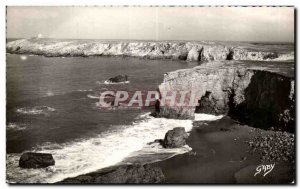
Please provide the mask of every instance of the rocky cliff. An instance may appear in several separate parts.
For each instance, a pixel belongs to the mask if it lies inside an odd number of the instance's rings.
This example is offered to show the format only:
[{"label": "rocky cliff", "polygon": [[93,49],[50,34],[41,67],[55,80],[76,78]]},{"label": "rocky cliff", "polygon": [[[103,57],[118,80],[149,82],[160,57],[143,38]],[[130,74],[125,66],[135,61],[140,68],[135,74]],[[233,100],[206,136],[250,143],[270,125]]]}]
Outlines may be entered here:
[{"label": "rocky cliff", "polygon": [[283,74],[276,72],[277,68],[273,70],[263,66],[248,66],[241,62],[236,61],[222,62],[218,61],[204,64],[190,69],[179,70],[165,74],[163,82],[159,87],[159,91],[161,95],[166,94],[170,96],[176,91],[175,103],[171,104],[171,100],[165,97],[167,100],[156,109],[156,115],[171,118],[189,119],[193,117],[195,112],[199,113],[220,114],[228,114],[242,122],[260,128],[269,128],[273,127],[274,129],[294,131],[295,106],[294,97],[294,79]]},{"label": "rocky cliff", "polygon": [[50,39],[33,38],[29,39],[23,39],[14,41],[7,43],[6,48],[8,53],[41,55],[50,57],[65,56],[124,56],[139,57],[153,59],[175,59],[191,61],[203,61],[226,60],[287,60],[295,58],[293,50],[288,52],[280,53],[281,51],[275,46],[266,50],[262,50],[261,45],[245,43],[205,42],[186,42],[174,41],[170,42],[166,41],[159,42],[141,41],[130,41],[132,42],[125,41],[121,42],[111,41],[89,40],[64,40]]}]

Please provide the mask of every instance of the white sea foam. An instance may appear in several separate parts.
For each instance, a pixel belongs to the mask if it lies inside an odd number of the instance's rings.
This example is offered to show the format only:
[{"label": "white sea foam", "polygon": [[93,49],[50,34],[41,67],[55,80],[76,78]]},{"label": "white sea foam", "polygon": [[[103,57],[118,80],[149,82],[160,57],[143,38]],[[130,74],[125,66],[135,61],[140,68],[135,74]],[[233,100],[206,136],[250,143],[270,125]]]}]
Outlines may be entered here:
[{"label": "white sea foam", "polygon": [[26,61],[27,60],[27,56],[23,55],[20,56],[21,61]]},{"label": "white sea foam", "polygon": [[52,153],[55,160],[55,165],[46,169],[22,169],[18,167],[18,161],[21,154],[7,154],[7,177],[9,182],[38,183],[51,183],[59,181],[69,177],[73,177],[91,172],[123,162],[127,159],[132,160],[132,157],[155,155],[150,158],[149,162],[157,161],[172,157],[177,154],[185,153],[191,150],[191,148],[187,146],[175,149],[165,149],[157,144],[148,145],[156,139],[163,139],[166,132],[176,127],[184,127],[187,132],[191,131],[193,120],[181,120],[151,117],[149,113],[139,116],[138,120],[127,126],[121,126],[116,130],[101,134],[97,137],[65,144],[61,145],[55,144],[45,144],[33,150],[37,152]]},{"label": "white sea foam", "polygon": [[99,85],[115,85],[122,84],[126,84],[130,83],[130,81],[120,82],[112,82],[108,80],[104,80],[106,81],[97,81],[96,83]]},{"label": "white sea foam", "polygon": [[180,154],[183,154],[191,151],[193,149],[187,145],[185,145],[179,148],[165,148],[160,144],[157,142],[147,145],[145,145],[141,150],[134,152],[123,161],[125,163],[152,163],[165,160]]},{"label": "white sea foam", "polygon": [[109,85],[122,84],[126,84],[130,83],[130,81],[120,82],[112,82],[108,80],[107,80],[103,82],[105,83],[103,84]]},{"label": "white sea foam", "polygon": [[19,131],[27,129],[25,128],[27,127],[23,124],[12,123],[8,123],[7,128],[6,126],[7,130]]},{"label": "white sea foam", "polygon": [[53,96],[55,94],[50,90],[48,90],[46,94],[46,96]]},{"label": "white sea foam", "polygon": [[195,121],[214,121],[222,118],[223,116],[224,115],[220,115],[218,116],[209,114],[205,114],[197,113],[199,114],[195,114]]},{"label": "white sea foam", "polygon": [[287,60],[291,61],[294,60],[295,54],[294,56],[294,52],[287,54],[283,54],[279,55],[279,57],[272,60],[277,61],[289,61]]},{"label": "white sea foam", "polygon": [[44,106],[36,106],[34,107],[27,107],[19,108],[15,111],[18,113],[23,114],[35,115],[42,114],[46,115],[50,112],[56,111],[55,110],[55,109],[50,107]]},{"label": "white sea foam", "polygon": [[76,91],[80,92],[92,92],[94,90],[92,89],[80,89]]},{"label": "white sea foam", "polygon": [[88,94],[87,97],[93,99],[100,99],[100,96],[96,95],[94,95]]}]

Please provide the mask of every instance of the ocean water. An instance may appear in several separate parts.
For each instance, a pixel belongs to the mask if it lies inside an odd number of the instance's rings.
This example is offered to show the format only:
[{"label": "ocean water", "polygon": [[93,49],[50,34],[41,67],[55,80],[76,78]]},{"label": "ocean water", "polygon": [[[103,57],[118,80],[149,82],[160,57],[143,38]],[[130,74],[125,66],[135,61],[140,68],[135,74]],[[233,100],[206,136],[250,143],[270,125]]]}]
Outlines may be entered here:
[{"label": "ocean water", "polygon": [[[65,178],[75,176],[93,171],[122,162],[126,157],[135,156],[140,153],[153,153],[153,149],[159,155],[148,161],[153,161],[170,157],[175,154],[184,153],[190,150],[187,145],[181,149],[165,151],[159,146],[150,146],[146,144],[164,137],[165,132],[177,126],[185,126],[187,131],[191,129],[193,123],[189,120],[179,120],[155,119],[148,115],[154,107],[138,108],[134,107],[129,108],[102,109],[97,106],[99,93],[106,90],[123,90],[131,92],[138,90],[144,91],[155,90],[162,81],[163,74],[169,71],[197,66],[197,63],[188,63],[184,61],[158,60],[147,60],[136,58],[108,57],[70,57],[66,58],[58,57],[47,58],[40,56],[17,55],[7,54],[7,179],[10,182],[36,183],[55,182]],[[52,153],[57,165],[44,169],[20,169],[17,164],[21,154],[27,151],[44,152]],[[121,74],[126,74],[129,78],[129,83],[109,85],[105,83],[106,79]]]},{"label": "ocean water", "polygon": [[[98,103],[100,93],[107,90],[122,90],[132,93],[137,90],[145,92],[155,90],[162,81],[164,73],[171,71],[198,66],[198,62],[192,62],[168,60],[148,60],[139,58],[121,57],[50,57],[7,54],[6,71],[7,83],[6,87],[7,91],[7,121],[6,125],[7,159],[6,163],[7,171],[7,181],[13,183],[51,183],[101,169],[110,166],[123,163],[152,162],[164,160],[178,154],[189,152],[191,148],[187,145],[177,149],[164,149],[156,143],[150,143],[157,139],[162,139],[167,131],[178,126],[185,127],[186,131],[192,131],[192,120],[176,120],[150,117],[150,113],[155,108],[151,107],[114,108],[108,109],[99,108]],[[45,169],[22,169],[18,167],[19,158],[25,151],[43,152],[53,154],[56,164]],[[294,61],[274,62],[247,62],[243,63],[266,68],[289,76],[294,74]],[[127,74],[130,82],[119,84],[108,84],[105,80],[120,74]],[[214,121],[223,117],[201,114],[196,114],[196,120]],[[281,51],[290,51],[293,46],[287,46],[274,46]],[[260,45],[262,49],[274,48],[273,44]]]}]

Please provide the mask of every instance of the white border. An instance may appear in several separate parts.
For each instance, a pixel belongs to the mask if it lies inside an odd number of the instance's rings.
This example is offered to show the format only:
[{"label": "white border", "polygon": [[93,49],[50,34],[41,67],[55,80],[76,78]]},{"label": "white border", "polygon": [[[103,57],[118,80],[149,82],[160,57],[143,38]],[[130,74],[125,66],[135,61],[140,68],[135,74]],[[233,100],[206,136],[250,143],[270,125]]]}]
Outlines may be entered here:
[{"label": "white border", "polygon": [[[6,116],[5,113],[6,106],[5,97],[6,71],[5,67],[6,63],[5,58],[5,29],[6,25],[5,22],[6,6],[21,6],[25,5],[30,6],[43,6],[82,5],[80,6],[89,5],[135,5],[147,6],[152,5],[202,5],[200,6],[229,5],[276,5],[278,6],[283,5],[287,5],[294,6],[299,9],[299,3],[300,1],[296,0],[228,0],[157,0],[125,0],[121,1],[115,0],[111,1],[107,0],[64,0],[66,1],[58,0],[0,0],[0,61],[1,65],[0,74],[0,119],[1,123],[0,140],[1,141],[0,146],[1,151],[0,160],[0,188],[19,187],[21,186],[10,186],[5,183],[5,179],[6,175],[5,170],[5,157],[6,141],[5,130],[6,126],[5,121]],[[102,186],[104,185],[82,186],[78,185],[76,186],[73,185],[69,186],[55,186],[56,188],[75,187],[85,188],[90,187],[99,187],[103,188],[112,187],[121,187],[119,186]],[[38,188],[45,187],[45,185],[33,186],[28,185],[22,187],[31,188]],[[216,188],[220,186],[209,186],[199,185],[196,187],[207,188]],[[146,186],[151,188],[154,187],[158,188],[167,187],[175,187],[173,186],[162,186],[164,185],[156,186]],[[300,100],[299,96],[298,89],[296,92],[298,101]],[[299,183],[299,172],[297,172],[297,180]],[[260,186],[246,186],[251,188],[258,187],[262,187]],[[299,87],[299,82],[297,79],[297,90]],[[298,119],[300,114],[297,110],[297,117]],[[297,146],[299,146],[299,141],[297,138]],[[274,186],[266,186],[266,188],[270,188]],[[299,51],[297,48],[297,53],[299,56]],[[297,20],[297,26],[299,23],[298,18]],[[299,132],[299,128],[297,124],[298,130]],[[297,164],[299,163],[297,158]],[[139,188],[143,186],[137,186]],[[232,187],[231,185],[226,187]],[[238,186],[239,188],[244,186]],[[185,186],[179,186],[182,187],[187,187]],[[299,29],[297,35],[298,37]]]},{"label": "white border", "polygon": [[83,0],[85,1],[72,0],[64,1],[54,0],[6,0],[6,5],[102,5],[157,5],[293,5],[296,1],[288,0],[276,0],[276,2],[271,0],[237,0],[239,1],[233,0],[201,0],[201,2],[198,0],[142,0],[144,1],[138,0],[122,0],[124,1],[118,0],[113,1],[105,0]]}]

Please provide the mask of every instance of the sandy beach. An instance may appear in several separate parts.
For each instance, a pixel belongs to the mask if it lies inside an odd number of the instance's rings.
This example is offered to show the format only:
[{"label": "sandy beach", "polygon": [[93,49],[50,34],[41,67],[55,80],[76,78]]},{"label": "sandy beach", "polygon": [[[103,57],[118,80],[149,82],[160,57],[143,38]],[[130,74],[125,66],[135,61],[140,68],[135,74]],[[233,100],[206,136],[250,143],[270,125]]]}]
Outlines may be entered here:
[{"label": "sandy beach", "polygon": [[[268,131],[257,129],[244,125],[240,125],[228,117],[224,117],[223,119],[211,122],[195,122],[193,128],[187,141],[187,144],[194,149],[190,153],[179,155],[167,160],[153,164],[155,166],[161,167],[166,178],[165,183],[183,183],[253,183],[274,183],[287,184],[292,182],[294,178],[295,168],[293,164],[285,161],[267,162],[261,161],[259,153],[251,153],[249,145],[246,143],[254,137],[263,135],[271,131]],[[261,175],[254,176],[257,166],[271,163],[276,163],[274,170],[264,177]]]}]

